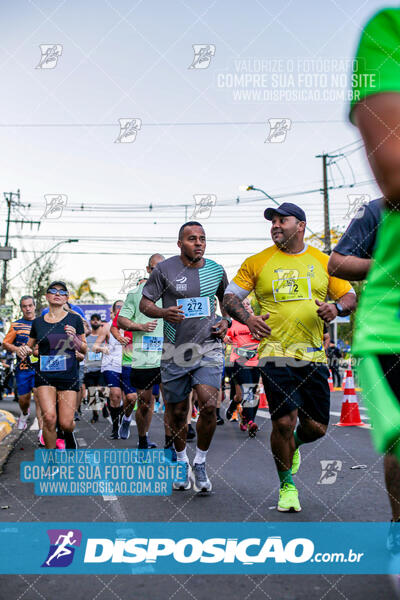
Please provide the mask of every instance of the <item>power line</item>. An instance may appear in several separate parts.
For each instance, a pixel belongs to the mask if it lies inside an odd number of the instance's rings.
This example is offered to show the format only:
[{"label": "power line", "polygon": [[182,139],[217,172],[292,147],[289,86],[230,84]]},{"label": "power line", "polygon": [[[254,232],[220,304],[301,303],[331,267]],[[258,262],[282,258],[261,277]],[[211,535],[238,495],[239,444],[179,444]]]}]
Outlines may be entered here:
[{"label": "power line", "polygon": [[329,155],[335,154],[346,148],[355,144],[358,143],[362,142],[362,146],[363,145],[363,141],[361,137],[360,139],[356,140],[345,145],[334,150],[328,152]]},{"label": "power line", "polygon": [[[146,212],[161,211],[166,211],[170,212],[174,210],[184,209],[186,207],[194,207],[194,202],[189,203],[159,204],[139,204],[135,205],[129,204],[114,205],[104,204],[89,204],[79,203],[67,205],[64,209],[65,212],[102,212],[123,213]],[[242,198],[238,197],[217,202],[215,209],[224,206],[235,206],[239,207],[261,201],[265,202],[265,196],[249,198]],[[314,188],[314,189],[274,194],[271,192],[271,196],[277,199],[307,195],[323,192],[323,188]],[[371,183],[375,183],[375,179],[372,179],[354,183],[328,186],[328,190],[336,190],[357,187]],[[31,203],[28,208],[38,208],[43,209],[42,204],[35,204]]]},{"label": "power line", "polygon": [[[250,126],[248,125],[264,126],[268,125],[266,121],[213,121],[209,122],[142,122],[140,127],[176,127],[187,126],[191,127],[200,126]],[[105,128],[110,127],[118,129],[118,122],[111,122],[109,123],[0,123],[0,128],[88,128]],[[335,120],[292,120],[292,123],[299,124],[329,124],[344,123],[344,119],[337,119]]]},{"label": "power line", "polygon": [[[78,241],[85,242],[91,242],[95,241],[102,242],[133,243],[131,242],[146,243],[177,243],[177,237],[153,237],[149,239],[146,237],[119,237],[115,238],[106,236],[80,236]],[[230,243],[250,241],[260,241],[265,240],[265,237],[260,237],[256,238],[254,237],[244,238],[240,237],[236,238],[213,238],[207,237],[207,243],[218,243],[223,242]],[[57,235],[49,236],[44,235],[42,236],[24,236],[23,239],[32,239],[36,241],[52,241],[69,239],[65,236],[55,236]],[[10,236],[10,238],[21,239],[21,236]]]},{"label": "power line", "polygon": [[[101,255],[124,256],[149,256],[149,252],[111,252],[99,251],[101,252],[93,251],[77,251],[73,252],[58,252],[58,255],[63,255],[67,256],[74,255]],[[233,255],[238,256],[243,254],[243,251],[233,252],[208,252],[206,256],[213,255],[217,256],[224,255]],[[164,256],[172,256],[176,255],[176,252],[170,253],[166,252]],[[21,253],[29,253],[34,252],[27,250],[20,250]],[[264,242],[266,243],[271,242],[271,240],[265,239]]]}]

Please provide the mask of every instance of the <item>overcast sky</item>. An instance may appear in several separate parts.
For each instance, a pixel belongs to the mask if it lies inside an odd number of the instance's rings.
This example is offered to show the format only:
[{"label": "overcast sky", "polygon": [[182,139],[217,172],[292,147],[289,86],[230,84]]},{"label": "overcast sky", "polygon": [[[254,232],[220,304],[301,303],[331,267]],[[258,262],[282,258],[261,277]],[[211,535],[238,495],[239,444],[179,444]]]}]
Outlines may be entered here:
[{"label": "overcast sky", "polygon": [[[44,252],[62,240],[79,239],[78,243],[60,245],[57,276],[77,283],[89,275],[98,278],[97,286],[111,301],[120,296],[126,271],[141,269],[152,252],[175,255],[177,231],[185,219],[193,216],[195,195],[210,194],[211,212],[194,215],[204,224],[208,238],[207,256],[223,264],[231,278],[245,257],[271,244],[268,223],[262,218],[265,207],[273,204],[257,192],[238,191],[240,186],[252,184],[283,201],[294,201],[306,210],[309,228],[317,233],[323,229],[322,196],[318,190],[322,183],[321,152],[339,154],[329,171],[330,186],[348,186],[330,190],[330,225],[344,227],[351,213],[352,193],[371,199],[379,194],[365,159],[357,130],[347,121],[350,66],[363,24],[381,7],[398,4],[355,0],[295,1],[173,1],[126,1],[66,2],[20,1],[4,4],[1,10],[1,192],[21,190],[22,207],[13,209],[12,220],[40,221],[40,227],[10,223],[10,244],[20,251],[8,270],[12,277],[33,259],[33,250]],[[119,141],[119,119],[137,119],[137,132]],[[60,196],[61,209],[46,215],[46,196]],[[279,120],[286,133],[271,136],[270,119]],[[2,195],[2,239],[4,244],[6,209]],[[53,46],[52,55],[44,62],[45,45]],[[193,45],[207,47],[195,55]],[[22,281],[16,278],[14,285],[19,292]]]}]

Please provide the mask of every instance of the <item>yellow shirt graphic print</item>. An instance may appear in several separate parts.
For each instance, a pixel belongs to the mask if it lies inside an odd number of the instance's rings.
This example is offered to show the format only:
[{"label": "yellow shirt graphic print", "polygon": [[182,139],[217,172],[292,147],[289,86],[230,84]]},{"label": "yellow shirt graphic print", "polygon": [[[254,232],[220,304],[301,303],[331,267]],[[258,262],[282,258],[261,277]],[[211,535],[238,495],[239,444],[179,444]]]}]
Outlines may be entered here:
[{"label": "yellow shirt graphic print", "polygon": [[349,282],[329,276],[327,270],[328,256],[309,245],[302,253],[294,255],[282,252],[275,245],[245,260],[233,281],[242,288],[248,291],[254,290],[258,302],[261,308],[261,314],[271,313],[267,322],[271,329],[271,335],[260,342],[259,349],[259,358],[271,356],[294,358],[317,362],[326,362],[326,356],[322,346],[323,322],[317,314],[318,307],[314,300],[326,301],[327,295],[335,301],[351,290]]},{"label": "yellow shirt graphic print", "polygon": [[299,277],[298,269],[286,269],[280,268],[275,270],[275,272],[278,278],[272,281],[272,289],[275,302],[302,300],[311,299],[311,284],[310,277]]}]

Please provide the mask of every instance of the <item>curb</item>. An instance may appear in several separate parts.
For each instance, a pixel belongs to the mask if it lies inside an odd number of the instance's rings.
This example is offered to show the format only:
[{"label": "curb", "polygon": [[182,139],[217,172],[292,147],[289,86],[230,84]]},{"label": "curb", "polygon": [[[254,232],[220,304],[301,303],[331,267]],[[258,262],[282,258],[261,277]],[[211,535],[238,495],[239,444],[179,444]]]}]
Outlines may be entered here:
[{"label": "curb", "polygon": [[15,447],[18,441],[24,432],[24,430],[13,429],[11,433],[7,435],[7,437],[3,439],[0,443],[0,475],[3,471],[3,468],[7,461],[11,453]]},{"label": "curb", "polygon": [[3,473],[3,467],[21,436],[25,431],[16,429],[16,420],[14,415],[8,411],[4,410],[0,410],[0,473]]},{"label": "curb", "polygon": [[11,433],[12,429],[16,422],[16,419],[12,413],[6,410],[0,410],[0,442],[10,433]]}]

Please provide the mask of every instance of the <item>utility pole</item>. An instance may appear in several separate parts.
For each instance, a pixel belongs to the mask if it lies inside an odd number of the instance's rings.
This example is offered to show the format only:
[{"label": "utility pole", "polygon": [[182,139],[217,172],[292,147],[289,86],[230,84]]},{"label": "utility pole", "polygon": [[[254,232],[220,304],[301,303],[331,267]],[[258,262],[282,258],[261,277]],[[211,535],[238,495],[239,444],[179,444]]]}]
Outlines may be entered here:
[{"label": "utility pole", "polygon": [[[37,224],[40,226],[40,221],[14,220],[11,219],[11,209],[17,206],[20,207],[24,207],[24,205],[20,203],[20,191],[18,188],[17,192],[10,192],[8,193],[4,192],[4,197],[7,204],[7,211],[6,232],[4,248],[8,248],[10,227],[10,223],[20,223],[22,226],[24,223]],[[4,305],[7,291],[7,276],[8,260],[3,260],[3,271],[1,291],[0,298],[0,303]],[[17,200],[13,200],[15,196]]]},{"label": "utility pole", "polygon": [[[8,247],[11,210],[12,204],[14,203],[13,196],[16,196],[18,199],[18,204],[20,200],[20,190],[18,189],[16,193],[12,192],[4,193],[4,197],[6,201],[7,205],[7,221],[5,243],[5,247]],[[4,259],[3,264],[3,274],[1,292],[1,304],[5,303],[6,294],[7,290],[7,271],[8,261]]]},{"label": "utility pole", "polygon": [[330,223],[329,214],[329,201],[328,188],[327,159],[331,157],[325,153],[316,157],[322,157],[323,167],[323,185],[324,207],[324,252],[330,256],[331,250]]}]

